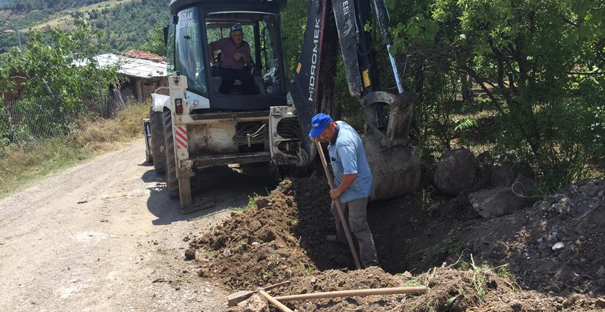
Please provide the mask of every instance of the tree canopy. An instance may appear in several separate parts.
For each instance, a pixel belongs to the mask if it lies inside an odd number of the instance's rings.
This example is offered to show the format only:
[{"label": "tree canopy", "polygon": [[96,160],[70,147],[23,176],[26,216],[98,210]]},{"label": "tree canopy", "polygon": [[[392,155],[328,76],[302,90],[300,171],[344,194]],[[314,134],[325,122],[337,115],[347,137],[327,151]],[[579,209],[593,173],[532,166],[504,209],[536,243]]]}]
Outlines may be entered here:
[{"label": "tree canopy", "polygon": [[[97,40],[103,33],[91,31],[88,23],[78,20],[76,31],[67,32],[56,29],[33,33],[29,42],[22,52],[17,48],[12,48],[6,53],[0,55],[0,92],[10,92],[15,84],[15,76],[22,77],[26,81],[22,83],[23,91],[20,99],[15,105],[20,114],[27,117],[27,122],[36,122],[36,116],[46,118],[51,115],[56,122],[40,124],[49,128],[43,133],[62,133],[69,125],[67,117],[83,114],[93,114],[90,109],[99,107],[107,97],[108,88],[117,82],[118,77],[116,66],[101,68],[93,56],[99,55],[100,47]],[[14,135],[8,129],[0,129],[0,137]],[[42,108],[39,103],[52,103]],[[6,122],[0,122],[0,126],[5,126]]]},{"label": "tree canopy", "polygon": [[[467,109],[493,110],[498,129],[492,135],[499,151],[514,151],[524,160],[530,162],[548,185],[555,187],[584,175],[588,163],[603,165],[604,126],[603,105],[605,98],[605,57],[605,1],[568,1],[546,0],[501,1],[467,0],[405,1],[386,1],[392,13],[393,32],[396,42],[394,50],[409,68],[404,71],[413,90],[421,95],[417,116],[438,115],[457,103],[457,96],[444,97],[439,95],[461,93],[464,88],[474,87],[488,98],[483,103],[465,102]],[[448,126],[444,123],[436,122],[434,130]],[[449,137],[445,136],[445,146],[449,145]],[[440,118],[426,118],[425,123]],[[474,84],[464,86],[471,78]]]}]

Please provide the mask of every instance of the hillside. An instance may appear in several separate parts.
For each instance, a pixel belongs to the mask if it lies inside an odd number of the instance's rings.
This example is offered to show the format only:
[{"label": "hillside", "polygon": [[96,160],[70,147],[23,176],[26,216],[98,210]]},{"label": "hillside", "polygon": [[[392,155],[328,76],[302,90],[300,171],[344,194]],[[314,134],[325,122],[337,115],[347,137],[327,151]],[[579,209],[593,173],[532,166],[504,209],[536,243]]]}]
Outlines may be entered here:
[{"label": "hillside", "polygon": [[[27,32],[34,30],[40,30],[46,27],[56,27],[69,30],[74,27],[74,19],[81,19],[88,20],[94,29],[103,31],[105,35],[100,43],[107,46],[111,52],[120,52],[140,46],[149,36],[149,32],[158,24],[165,24],[169,17],[168,8],[169,0],[64,0],[54,1],[32,0],[17,0],[5,5],[0,11],[0,32],[9,29],[19,29],[21,33],[21,38],[24,43],[27,39]],[[18,45],[18,38],[16,32],[1,32],[0,37],[0,53],[6,52],[9,48]]]},{"label": "hillside", "polygon": [[79,7],[88,5],[96,3],[104,2],[107,0],[55,0],[51,1],[41,0],[0,0],[0,4],[3,3],[8,5],[4,8],[24,12],[28,12],[33,10],[48,9],[52,11],[58,11],[63,10],[68,8]]},{"label": "hillside", "polygon": [[0,0],[0,8],[1,8],[11,3],[15,2],[15,0]]},{"label": "hillside", "polygon": [[75,19],[82,18],[90,20],[98,17],[98,10],[105,12],[107,12],[112,9],[123,4],[132,2],[135,0],[105,0],[103,1],[94,3],[80,7],[72,7],[66,11],[64,10],[57,14],[55,18],[51,19],[46,22],[34,25],[32,28],[38,30],[48,27],[58,27],[62,29],[68,29],[72,26]]}]

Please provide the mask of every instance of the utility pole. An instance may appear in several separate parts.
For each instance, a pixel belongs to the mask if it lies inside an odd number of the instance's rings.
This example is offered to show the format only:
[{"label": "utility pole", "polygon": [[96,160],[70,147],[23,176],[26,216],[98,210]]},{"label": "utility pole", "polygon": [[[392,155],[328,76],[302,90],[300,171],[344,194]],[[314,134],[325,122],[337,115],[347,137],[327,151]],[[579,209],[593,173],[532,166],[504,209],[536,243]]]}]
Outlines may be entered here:
[{"label": "utility pole", "polygon": [[15,30],[11,29],[6,29],[3,31],[1,32],[6,33],[12,33],[16,32],[18,38],[19,44],[19,52],[22,52],[22,43],[19,30],[18,29],[18,28],[13,29]]},{"label": "utility pole", "polygon": [[17,29],[19,28],[16,28],[17,36],[18,36],[19,46],[19,51],[21,52],[23,51],[22,46],[22,44],[19,30]]}]

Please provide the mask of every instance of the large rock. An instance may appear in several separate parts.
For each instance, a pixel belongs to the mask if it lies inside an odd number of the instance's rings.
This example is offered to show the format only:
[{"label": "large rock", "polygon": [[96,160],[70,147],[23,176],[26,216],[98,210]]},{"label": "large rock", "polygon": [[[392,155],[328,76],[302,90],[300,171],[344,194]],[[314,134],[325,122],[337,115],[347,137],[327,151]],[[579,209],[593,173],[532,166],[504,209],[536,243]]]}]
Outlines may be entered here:
[{"label": "large rock", "polygon": [[502,187],[494,189],[472,193],[468,196],[473,208],[484,218],[489,219],[509,214],[528,205],[528,199],[523,197],[518,196],[512,191],[510,187]]},{"label": "large rock", "polygon": [[470,189],[473,185],[476,175],[476,163],[474,155],[468,149],[459,149],[461,150],[450,151],[446,152],[442,157],[437,167],[435,175],[435,183],[442,193],[450,195],[457,195],[462,191]]},{"label": "large rock", "polygon": [[[491,186],[495,188],[499,187],[510,186],[518,180],[520,179],[520,174],[522,179],[526,179],[522,182],[527,182],[527,179],[531,179],[534,175],[531,168],[528,164],[520,163],[502,163],[493,167],[491,173],[490,178],[490,182]],[[533,180],[531,184],[533,187]]]},{"label": "large rock", "polygon": [[491,174],[490,180],[490,184],[494,187],[503,187],[510,186],[513,182],[516,176],[516,171],[512,164],[501,164],[503,165],[496,166],[493,170]]},{"label": "large rock", "polygon": [[579,188],[578,189],[579,191],[587,196],[592,197],[596,197],[601,192],[605,189],[605,183],[602,182],[602,180],[595,179],[591,179],[589,180],[585,180],[578,183]]}]

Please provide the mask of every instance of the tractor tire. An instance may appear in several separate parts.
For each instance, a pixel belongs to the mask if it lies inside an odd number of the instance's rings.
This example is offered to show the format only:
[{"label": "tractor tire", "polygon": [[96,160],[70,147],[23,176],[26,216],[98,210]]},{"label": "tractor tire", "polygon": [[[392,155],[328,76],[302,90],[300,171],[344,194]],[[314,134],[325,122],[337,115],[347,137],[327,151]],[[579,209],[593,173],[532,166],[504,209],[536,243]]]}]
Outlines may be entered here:
[{"label": "tractor tire", "polygon": [[151,109],[150,112],[150,121],[151,143],[151,154],[155,171],[159,174],[164,174],[166,170],[165,149],[163,121],[162,112],[156,112]]},{"label": "tractor tire", "polygon": [[166,166],[165,176],[168,193],[171,198],[179,198],[179,182],[176,173],[176,161],[174,143],[173,130],[171,118],[171,112],[167,110],[163,112],[164,134],[165,158],[165,168]]}]

